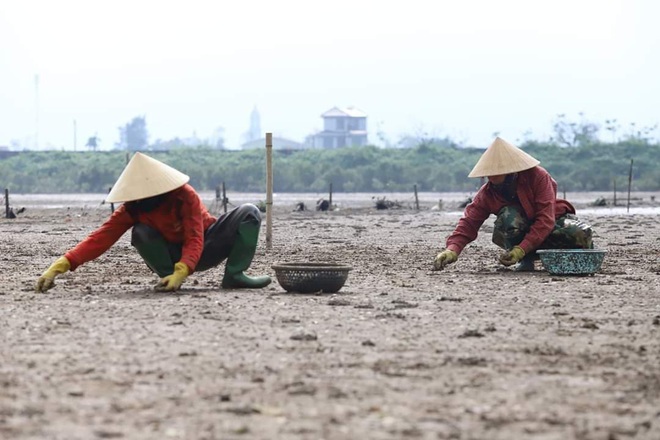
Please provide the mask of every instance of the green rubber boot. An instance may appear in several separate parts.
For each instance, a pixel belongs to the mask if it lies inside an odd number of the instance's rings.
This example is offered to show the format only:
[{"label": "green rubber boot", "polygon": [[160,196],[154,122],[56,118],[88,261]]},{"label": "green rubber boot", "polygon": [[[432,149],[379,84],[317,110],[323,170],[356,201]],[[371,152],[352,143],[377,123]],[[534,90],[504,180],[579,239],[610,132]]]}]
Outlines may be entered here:
[{"label": "green rubber boot", "polygon": [[524,255],[523,259],[513,268],[517,272],[531,272],[535,271],[535,267],[534,263],[536,255],[535,253]]},{"label": "green rubber boot", "polygon": [[260,227],[259,223],[247,220],[243,222],[239,225],[237,237],[233,247],[227,259],[225,271],[222,283],[222,288],[262,288],[270,284],[271,280],[270,276],[262,276],[250,277],[243,272],[248,269],[253,259],[258,241]]},{"label": "green rubber boot", "polygon": [[157,274],[160,278],[173,274],[174,262],[172,262],[167,245],[163,239],[158,239],[133,245],[150,269]]}]

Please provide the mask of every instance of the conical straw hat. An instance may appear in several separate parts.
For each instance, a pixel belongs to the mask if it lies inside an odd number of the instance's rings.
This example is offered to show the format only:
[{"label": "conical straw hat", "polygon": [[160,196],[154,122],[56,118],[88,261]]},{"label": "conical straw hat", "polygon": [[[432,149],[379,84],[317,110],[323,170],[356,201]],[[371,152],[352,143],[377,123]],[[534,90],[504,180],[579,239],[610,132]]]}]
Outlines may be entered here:
[{"label": "conical straw hat", "polygon": [[533,157],[522,150],[500,138],[498,136],[483,154],[467,177],[484,177],[510,174],[533,168],[541,163]]},{"label": "conical straw hat", "polygon": [[182,186],[189,181],[189,177],[175,169],[159,161],[137,151],[125,168],[112,188],[106,199],[107,203],[127,202],[146,198],[166,193]]}]

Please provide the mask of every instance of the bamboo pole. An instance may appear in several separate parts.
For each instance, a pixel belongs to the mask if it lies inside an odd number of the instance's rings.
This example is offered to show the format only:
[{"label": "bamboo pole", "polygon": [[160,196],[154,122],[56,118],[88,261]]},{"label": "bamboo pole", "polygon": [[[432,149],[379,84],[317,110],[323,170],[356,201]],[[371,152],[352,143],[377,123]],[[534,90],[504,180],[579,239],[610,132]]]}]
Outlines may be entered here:
[{"label": "bamboo pole", "polygon": [[627,205],[627,212],[629,213],[630,204],[631,186],[632,179],[633,165],[633,160],[631,157],[630,166],[628,180],[628,186]]},{"label": "bamboo pole", "polygon": [[266,209],[266,245],[267,249],[272,249],[272,198],[273,186],[272,163],[272,133],[266,133],[266,153],[267,175],[267,186]]}]

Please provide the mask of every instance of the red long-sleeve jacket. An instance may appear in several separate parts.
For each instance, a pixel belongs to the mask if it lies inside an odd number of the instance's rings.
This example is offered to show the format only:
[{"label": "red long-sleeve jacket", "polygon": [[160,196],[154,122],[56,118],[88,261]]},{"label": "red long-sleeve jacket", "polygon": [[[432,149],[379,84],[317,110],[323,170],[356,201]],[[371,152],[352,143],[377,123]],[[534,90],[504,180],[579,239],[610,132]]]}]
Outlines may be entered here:
[{"label": "red long-sleeve jacket", "polygon": [[112,246],[123,234],[137,223],[143,223],[159,231],[167,242],[182,243],[182,255],[180,261],[186,264],[192,273],[195,269],[203,251],[205,230],[217,220],[209,213],[199,196],[188,183],[181,187],[170,192],[162,203],[153,211],[139,213],[135,219],[127,210],[125,205],[121,205],[108,220],[77,245],[65,254],[71,265],[71,270],[75,270],[79,266],[100,256]]},{"label": "red long-sleeve jacket", "polygon": [[[518,173],[517,190],[517,196],[525,214],[532,224],[530,230],[519,245],[527,253],[537,249],[548,236],[554,227],[556,219],[568,213],[575,213],[575,208],[567,201],[556,198],[557,188],[557,183],[544,168],[538,166]],[[510,204],[488,182],[481,187],[470,204],[465,209],[464,213],[455,230],[446,240],[446,247],[459,255],[466,245],[477,238],[479,228],[491,214],[496,214],[505,206]]]}]

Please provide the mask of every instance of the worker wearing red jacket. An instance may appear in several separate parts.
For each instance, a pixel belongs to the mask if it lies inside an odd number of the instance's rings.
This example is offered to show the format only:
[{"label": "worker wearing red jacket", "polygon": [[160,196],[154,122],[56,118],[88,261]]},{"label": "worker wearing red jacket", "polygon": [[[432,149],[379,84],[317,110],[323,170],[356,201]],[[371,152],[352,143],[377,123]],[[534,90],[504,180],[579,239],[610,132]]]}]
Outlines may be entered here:
[{"label": "worker wearing red jacket", "polygon": [[151,270],[161,277],[155,289],[161,291],[177,291],[186,278],[195,271],[203,271],[219,265],[222,261],[227,260],[221,287],[228,288],[260,288],[269,284],[271,280],[268,276],[250,277],[243,272],[249,268],[255,253],[261,222],[261,215],[257,207],[251,204],[242,205],[216,219],[208,212],[197,193],[188,183],[189,177],[164,163],[138,152],[127,165],[106,199],[110,203],[124,202],[106,222],[52,264],[37,281],[36,290],[42,293],[53,287],[56,276],[77,267],[102,255],[128,230],[132,229],[131,242]]},{"label": "worker wearing red jacket", "polygon": [[491,214],[496,214],[493,236],[493,242],[505,250],[498,260],[507,267],[519,263],[514,269],[522,271],[534,270],[535,251],[539,249],[576,248],[592,248],[592,229],[575,216],[575,209],[568,201],[556,198],[557,184],[547,171],[539,166],[539,161],[513,145],[498,137],[484,153],[471,172],[468,177],[487,177],[488,181],[479,190],[472,201],[466,208],[455,230],[446,240],[446,249],[437,255],[434,261],[434,269],[439,270],[456,261],[466,245],[476,239],[480,227]]}]

